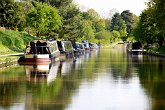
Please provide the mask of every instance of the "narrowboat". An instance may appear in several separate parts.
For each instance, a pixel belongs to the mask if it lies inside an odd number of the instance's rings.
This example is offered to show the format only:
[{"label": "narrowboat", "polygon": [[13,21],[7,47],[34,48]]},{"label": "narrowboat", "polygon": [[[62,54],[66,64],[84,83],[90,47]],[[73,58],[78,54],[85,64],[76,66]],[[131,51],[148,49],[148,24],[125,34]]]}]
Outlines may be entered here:
[{"label": "narrowboat", "polygon": [[71,41],[57,41],[57,43],[60,53],[60,59],[64,60],[66,58],[71,57],[71,59],[74,55],[74,52],[73,47]]},{"label": "narrowboat", "polygon": [[95,43],[89,43],[90,49],[90,50],[94,50],[99,49],[99,46]]},{"label": "narrowboat", "polygon": [[82,42],[84,46],[85,50],[90,50],[89,42],[86,40],[82,41]]},{"label": "narrowboat", "polygon": [[127,46],[127,51],[132,54],[135,55],[142,55],[144,51],[143,46],[141,42],[132,42],[134,43],[129,43]]},{"label": "narrowboat", "polygon": [[49,40],[35,40],[30,42],[26,47],[24,55],[24,62],[45,62],[56,61],[60,59],[58,58],[60,54],[60,52],[58,48],[57,43],[55,40],[51,40],[51,39]]},{"label": "narrowboat", "polygon": [[36,82],[34,83],[39,82],[41,81],[42,82],[47,82],[48,84],[55,80],[56,80],[58,70],[59,66],[60,63],[58,62],[59,63],[54,63],[42,64],[26,65],[25,66],[26,77],[27,81],[32,82]]},{"label": "narrowboat", "polygon": [[72,42],[72,43],[74,50],[74,54],[77,55],[81,55],[85,53],[85,48],[83,44],[84,43],[76,42]]}]

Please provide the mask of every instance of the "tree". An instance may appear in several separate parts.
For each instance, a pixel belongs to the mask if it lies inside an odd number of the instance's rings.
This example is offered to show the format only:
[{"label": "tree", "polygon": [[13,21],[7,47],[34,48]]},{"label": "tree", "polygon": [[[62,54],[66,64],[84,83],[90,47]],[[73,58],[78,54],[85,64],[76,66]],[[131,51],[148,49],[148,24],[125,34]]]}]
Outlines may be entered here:
[{"label": "tree", "polygon": [[135,21],[133,13],[132,13],[128,10],[126,10],[122,12],[121,15],[122,18],[125,22],[126,23],[128,36],[132,33],[133,28]]},{"label": "tree", "polygon": [[59,10],[60,10],[60,16],[61,14],[63,24],[61,28],[58,32],[59,34],[59,38],[67,39],[72,40],[77,39],[77,38],[82,36],[82,17],[80,15],[80,11],[76,5],[72,3],[69,4],[64,7],[65,6],[61,6]]},{"label": "tree", "polygon": [[62,7],[64,7],[70,4],[70,2],[71,4],[73,0],[48,0],[51,5],[57,7],[57,8]]},{"label": "tree", "polygon": [[37,37],[38,36],[47,34],[45,35],[48,35],[51,31],[56,30],[58,30],[60,27],[62,23],[61,21],[61,17],[59,16],[58,11],[57,9],[50,6],[44,3],[43,4],[39,3],[35,2],[37,3],[35,3],[36,7],[34,7],[28,12],[27,16],[26,20],[27,18],[27,25],[33,28],[36,32]]},{"label": "tree", "polygon": [[120,33],[118,32],[120,31],[113,30],[112,33],[112,37],[111,40],[110,38],[111,42],[114,42],[120,39],[121,37]]},{"label": "tree", "polygon": [[159,35],[160,37],[160,30],[159,32],[158,27],[153,15],[153,9],[151,8],[147,8],[149,9],[144,10],[140,16],[140,19],[134,31],[134,35],[136,40],[139,41],[149,44],[156,43],[158,40]]},{"label": "tree", "polygon": [[81,15],[84,20],[90,20],[92,23],[92,27],[95,33],[99,32],[103,30],[105,30],[106,26],[105,25],[105,20],[100,18],[99,14],[93,9],[89,9],[89,10],[86,11],[88,12],[82,12]]},{"label": "tree", "polygon": [[0,13],[1,11],[0,16],[0,22],[1,26],[4,26],[10,28],[11,27],[15,27],[17,24],[19,19],[17,15],[17,6],[15,4],[14,0],[1,0],[0,3]]},{"label": "tree", "polygon": [[32,5],[30,2],[15,2],[15,3],[17,7],[17,11],[15,12],[18,18],[18,21],[16,27],[17,27],[19,31],[21,31],[25,30],[26,26],[26,16],[29,10],[31,9]]},{"label": "tree", "polygon": [[111,19],[105,19],[105,23],[106,27],[107,30],[111,31]]},{"label": "tree", "polygon": [[126,37],[127,35],[127,31],[126,30],[127,28],[125,22],[122,18],[120,14],[119,13],[115,13],[117,14],[113,14],[115,15],[112,17],[110,29],[112,32],[114,30],[120,32],[121,37]]},{"label": "tree", "polygon": [[85,36],[86,40],[88,40],[90,42],[94,40],[94,32],[92,28],[92,22],[89,20],[84,20],[83,25],[83,35]]},{"label": "tree", "polygon": [[101,31],[97,33],[96,32],[95,38],[99,40],[104,40],[102,39],[109,40],[111,36],[111,33],[109,31],[103,30]]},{"label": "tree", "polygon": [[159,39],[159,42],[160,46],[164,44],[165,40],[165,4],[164,0],[150,0],[152,1],[148,2],[148,7],[152,9],[153,9],[153,13],[155,21],[156,22],[158,27],[160,31],[160,35],[158,39]]},{"label": "tree", "polygon": [[102,31],[106,29],[105,20],[104,19],[100,19],[98,20],[94,23],[95,25],[94,24],[96,32],[98,32]]},{"label": "tree", "polygon": [[99,12],[97,12],[93,9],[88,9],[87,12],[88,14],[91,18],[91,20],[95,20],[93,21],[100,19],[100,15],[97,13]]}]

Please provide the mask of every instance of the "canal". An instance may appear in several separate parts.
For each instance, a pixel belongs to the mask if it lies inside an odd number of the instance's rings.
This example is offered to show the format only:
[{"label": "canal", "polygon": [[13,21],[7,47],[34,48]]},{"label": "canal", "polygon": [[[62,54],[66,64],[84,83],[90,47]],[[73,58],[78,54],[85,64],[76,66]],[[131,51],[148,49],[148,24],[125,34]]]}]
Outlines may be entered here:
[{"label": "canal", "polygon": [[77,57],[76,60],[69,59],[66,61],[61,62],[57,62],[53,64],[41,65],[14,65],[0,70],[0,110],[164,110],[165,108],[165,59],[157,57],[144,55],[142,56],[133,56],[126,53],[124,47],[117,47],[115,48],[102,49],[96,51],[88,52],[84,55]]}]

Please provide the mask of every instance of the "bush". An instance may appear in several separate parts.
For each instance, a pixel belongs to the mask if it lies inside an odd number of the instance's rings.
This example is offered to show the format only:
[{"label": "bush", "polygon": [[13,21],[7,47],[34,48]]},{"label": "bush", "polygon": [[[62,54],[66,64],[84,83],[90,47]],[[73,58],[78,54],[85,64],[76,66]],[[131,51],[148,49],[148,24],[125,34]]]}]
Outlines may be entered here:
[{"label": "bush", "polygon": [[28,43],[30,41],[36,38],[35,37],[31,36],[24,32],[15,31],[9,30],[5,30],[7,31],[0,31],[0,46],[2,50],[0,52],[4,51],[5,53],[7,52],[11,52],[15,51],[18,52],[23,51],[23,50]]}]

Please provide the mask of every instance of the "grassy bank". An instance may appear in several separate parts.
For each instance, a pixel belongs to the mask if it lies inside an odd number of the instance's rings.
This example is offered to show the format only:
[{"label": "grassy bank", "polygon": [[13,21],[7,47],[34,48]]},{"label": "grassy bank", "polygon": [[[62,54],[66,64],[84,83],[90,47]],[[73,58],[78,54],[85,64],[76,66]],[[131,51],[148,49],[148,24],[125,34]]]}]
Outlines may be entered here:
[{"label": "grassy bank", "polygon": [[[25,52],[24,51],[24,50],[29,41],[33,40],[34,38],[35,40],[35,37],[28,35],[28,33],[16,31],[8,30],[4,30],[6,31],[0,31],[0,55],[8,54],[19,53]],[[10,62],[15,61],[20,57],[18,56],[0,56],[0,67],[5,64],[6,65],[8,63],[12,63]]]},{"label": "grassy bank", "polygon": [[9,54],[14,53],[23,52],[25,47],[28,43],[30,41],[34,39],[35,39],[35,37],[28,35],[28,33],[16,31],[8,30],[4,30],[6,31],[0,31],[0,52],[1,56],[3,54]]}]

